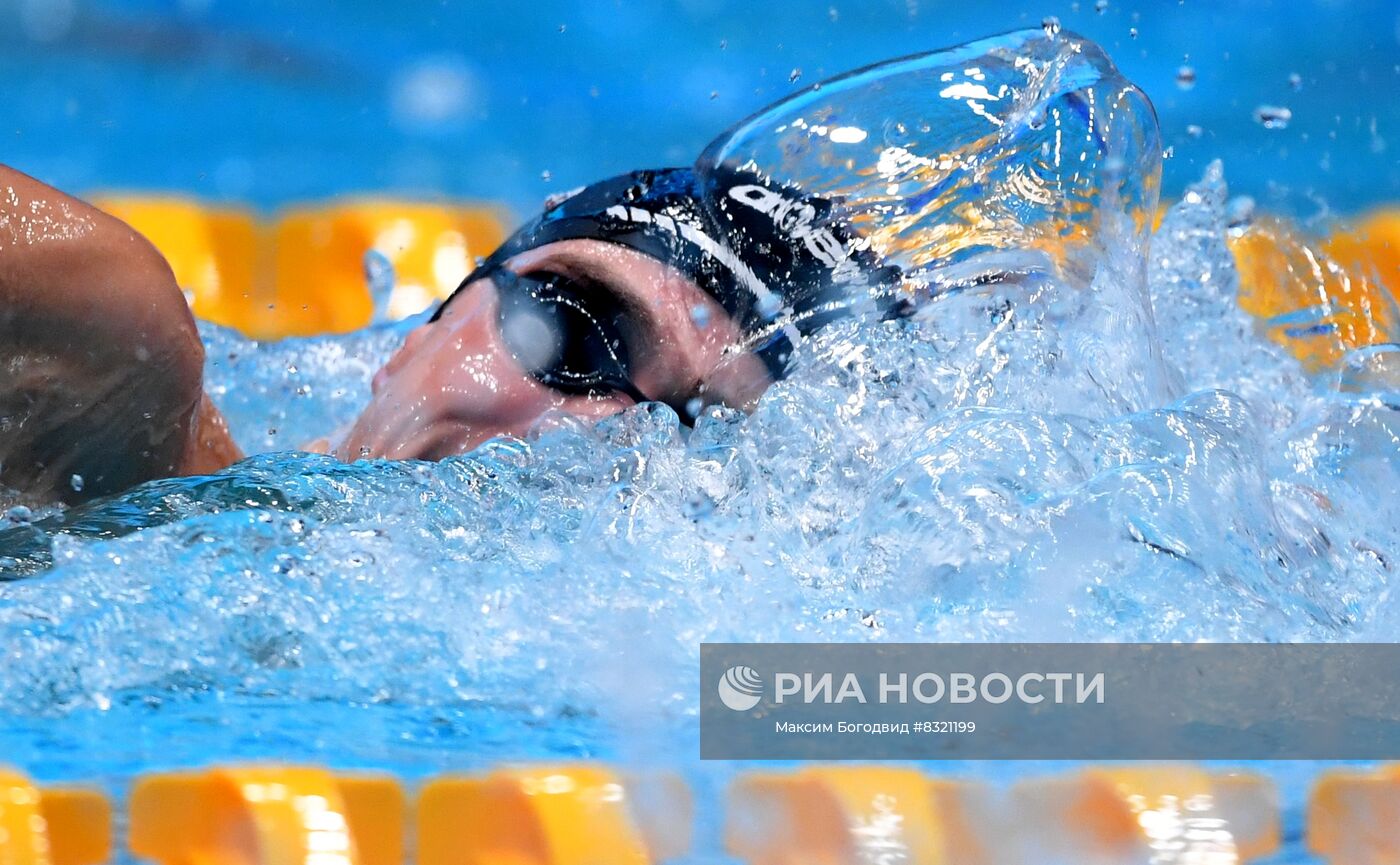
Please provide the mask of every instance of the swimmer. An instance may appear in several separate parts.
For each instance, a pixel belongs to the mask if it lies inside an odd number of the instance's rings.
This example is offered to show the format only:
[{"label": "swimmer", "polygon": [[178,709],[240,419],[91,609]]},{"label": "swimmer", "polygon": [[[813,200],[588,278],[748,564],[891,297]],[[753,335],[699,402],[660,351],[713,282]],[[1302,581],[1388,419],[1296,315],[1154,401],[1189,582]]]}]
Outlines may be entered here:
[{"label": "swimmer", "polygon": [[[746,119],[710,145],[693,167],[636,172],[596,183],[554,201],[479,265],[373,378],[371,401],[349,429],[307,446],[342,458],[439,459],[469,451],[494,435],[524,435],[544,414],[561,411],[592,422],[647,400],[668,404],[687,422],[708,404],[750,409],[771,384],[788,373],[796,345],[827,322],[850,314],[888,318],[910,313],[914,299],[1035,281],[1063,269],[1085,282],[1104,235],[1145,234],[1155,208],[1160,146],[1151,106],[1096,46],[1071,34],[1035,29],[871,66],[808,88]],[[0,485],[40,498],[74,501],[119,491],[152,478],[215,472],[242,457],[203,385],[203,351],[191,312],[165,261],[150,243],[116,218],[0,165]]]},{"label": "swimmer", "polygon": [[[466,452],[495,435],[522,435],[546,412],[562,411],[592,422],[646,400],[667,403],[686,419],[708,404],[750,408],[768,386],[785,374],[795,341],[847,310],[853,287],[885,314],[899,311],[887,289],[899,279],[896,267],[882,267],[830,213],[830,203],[746,171],[720,170],[701,180],[691,168],[637,172],[597,183],[552,203],[482,263],[373,378],[371,401],[344,436],[309,446],[343,458],[438,459]],[[211,473],[243,457],[202,383],[204,354],[190,309],[167,264],[149,241],[113,217],[5,166],[0,170],[0,484],[40,498],[77,501],[122,490],[151,478]]]}]

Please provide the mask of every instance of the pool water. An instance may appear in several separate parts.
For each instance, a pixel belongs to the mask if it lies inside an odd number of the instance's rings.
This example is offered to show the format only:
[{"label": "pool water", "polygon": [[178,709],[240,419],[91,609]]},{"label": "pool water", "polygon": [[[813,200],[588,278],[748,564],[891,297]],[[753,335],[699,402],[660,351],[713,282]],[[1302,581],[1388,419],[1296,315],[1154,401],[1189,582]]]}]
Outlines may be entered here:
[{"label": "pool water", "polygon": [[[686,766],[703,786],[733,769],[695,766],[696,655],[701,640],[1386,640],[1396,627],[1389,552],[1400,548],[1395,499],[1400,422],[1392,392],[1340,391],[1333,376],[1309,377],[1234,307],[1223,181],[1213,170],[1162,222],[1150,275],[1161,350],[1177,378],[1165,400],[1125,410],[1110,392],[1086,389],[1083,362],[1147,358],[1150,346],[1109,344],[1065,321],[1009,328],[988,355],[926,319],[835,327],[811,345],[800,373],[773,389],[750,418],[716,408],[686,434],[669,408],[646,404],[590,430],[560,416],[526,440],[498,440],[471,455],[438,463],[340,462],[273,450],[212,478],[160,481],[50,521],[6,530],[11,572],[38,571],[4,587],[0,623],[9,656],[0,692],[7,755],[41,777],[81,777],[119,784],[138,769],[260,756],[390,768],[410,776],[525,757],[600,756],[631,764]],[[210,328],[209,377],[245,446],[264,451],[352,417],[372,371],[403,327],[339,337],[259,345]],[[1021,770],[1002,765],[977,770],[1004,778]]]},{"label": "pool water", "polygon": [[[1400,349],[1384,345],[1350,355],[1338,370],[1310,373],[1238,306],[1239,277],[1226,241],[1242,209],[1231,205],[1230,164],[1202,163],[1163,218],[1150,246],[1105,242],[1094,271],[950,294],[906,320],[839,322],[802,345],[794,375],[769,390],[752,415],[710,408],[687,430],[669,407],[644,404],[591,428],[563,416],[544,418],[525,439],[498,439],[468,455],[435,463],[373,461],[348,464],[289,450],[352,419],[367,398],[369,379],[414,321],[339,336],[261,343],[206,325],[208,388],[251,458],[214,477],[159,481],[79,509],[10,510],[0,534],[0,638],[8,653],[0,688],[0,748],[40,779],[87,778],[121,789],[137,770],[261,758],[387,768],[409,778],[512,760],[575,756],[681,769],[710,804],[737,766],[696,762],[697,648],[702,641],[1390,640],[1400,619],[1391,584],[1400,543],[1400,394],[1385,370]],[[1298,814],[1315,765],[1263,766],[1283,781],[1291,839],[1282,861],[1301,861]],[[946,764],[929,769],[1006,780],[1045,766]],[[717,809],[700,811],[698,860],[718,858]]]}]

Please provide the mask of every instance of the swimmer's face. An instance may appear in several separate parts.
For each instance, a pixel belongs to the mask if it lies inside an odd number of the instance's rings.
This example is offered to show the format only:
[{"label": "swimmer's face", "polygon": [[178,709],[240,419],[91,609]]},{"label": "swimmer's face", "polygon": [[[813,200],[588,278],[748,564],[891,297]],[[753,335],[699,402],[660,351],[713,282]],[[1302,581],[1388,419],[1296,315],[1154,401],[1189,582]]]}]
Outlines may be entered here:
[{"label": "swimmer's face", "polygon": [[752,354],[726,352],[741,336],[739,328],[715,300],[674,268],[628,248],[600,241],[577,239],[548,244],[520,254],[507,262],[506,273],[477,281],[450,301],[438,320],[417,328],[373,381],[373,398],[335,453],[342,458],[436,459],[465,452],[497,434],[524,435],[541,415],[557,409],[590,422],[620,412],[641,398],[665,402],[681,411],[692,398],[748,409],[771,381],[763,363]]}]

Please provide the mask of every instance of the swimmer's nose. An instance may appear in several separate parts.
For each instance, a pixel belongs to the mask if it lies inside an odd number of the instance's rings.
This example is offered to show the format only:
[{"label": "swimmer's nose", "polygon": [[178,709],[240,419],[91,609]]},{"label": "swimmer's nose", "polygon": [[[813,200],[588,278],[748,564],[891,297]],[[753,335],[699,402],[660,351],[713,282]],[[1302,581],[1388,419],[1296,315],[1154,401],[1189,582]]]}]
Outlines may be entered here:
[{"label": "swimmer's nose", "polygon": [[407,335],[403,344],[394,354],[385,365],[376,372],[371,381],[371,393],[377,395],[383,388],[389,377],[393,375],[418,351],[419,347],[428,335],[428,329],[435,324],[429,323],[416,328]]}]

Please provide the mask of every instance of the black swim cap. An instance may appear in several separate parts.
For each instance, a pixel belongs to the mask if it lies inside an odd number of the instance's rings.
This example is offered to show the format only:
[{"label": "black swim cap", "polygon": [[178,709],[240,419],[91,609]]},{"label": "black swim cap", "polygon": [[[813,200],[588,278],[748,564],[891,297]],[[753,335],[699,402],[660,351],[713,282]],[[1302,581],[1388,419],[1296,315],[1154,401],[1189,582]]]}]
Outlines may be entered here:
[{"label": "black swim cap", "polygon": [[[888,316],[904,311],[896,292],[900,279],[899,268],[881,264],[859,235],[836,217],[833,202],[767,180],[755,171],[724,169],[708,174],[703,191],[694,170],[678,168],[636,172],[595,183],[551,204],[542,214],[516,232],[465,280],[456,293],[502,268],[510,257],[546,244],[569,239],[595,239],[626,246],[675,267],[715,299],[739,325],[745,339],[739,347],[759,355],[776,381],[785,374],[796,342],[828,322],[861,309]],[[451,298],[432,316],[439,318]]]}]

